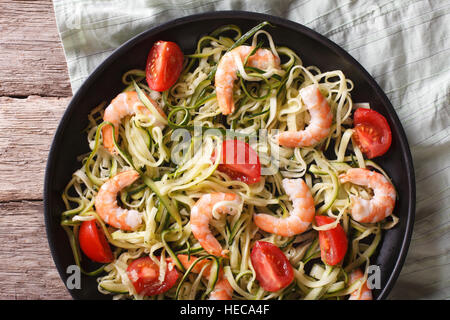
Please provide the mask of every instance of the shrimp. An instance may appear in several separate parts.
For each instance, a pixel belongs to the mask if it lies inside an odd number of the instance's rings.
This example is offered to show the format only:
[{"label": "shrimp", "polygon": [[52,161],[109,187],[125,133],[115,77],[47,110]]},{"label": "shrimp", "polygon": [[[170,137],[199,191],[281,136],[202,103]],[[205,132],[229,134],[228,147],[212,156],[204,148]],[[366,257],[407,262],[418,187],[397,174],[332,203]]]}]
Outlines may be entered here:
[{"label": "shrimp", "polygon": [[[231,300],[233,289],[226,278],[224,277],[222,268],[220,269],[218,278],[214,288],[210,295],[209,300]],[[203,259],[195,264],[195,265],[191,271],[195,273],[200,273],[205,266],[203,273],[204,278],[209,278],[211,271],[211,265],[204,266],[209,262],[205,259]],[[185,268],[187,269],[198,259],[195,257],[181,254],[176,256],[178,259]]]},{"label": "shrimp", "polygon": [[327,101],[320,91],[317,85],[311,85],[300,90],[300,95],[310,113],[311,119],[309,125],[304,130],[298,131],[288,131],[280,133],[276,137],[278,144],[283,146],[292,148],[313,146],[329,135],[333,117],[331,109]]},{"label": "shrimp", "polygon": [[[252,51],[256,47],[242,45],[226,53],[219,61],[215,77],[215,87],[218,104],[222,114],[227,115],[233,113],[235,109],[233,98],[233,84],[236,79],[237,81],[237,73],[238,69],[236,61],[240,61],[244,62],[246,58]],[[247,61],[248,66],[264,70],[273,69],[280,69],[280,59],[267,49],[257,49],[255,54],[249,57]]]},{"label": "shrimp", "polygon": [[343,183],[350,182],[359,185],[366,186],[372,189],[375,195],[369,200],[364,199],[351,195],[351,215],[356,221],[364,223],[374,223],[383,220],[391,214],[395,205],[396,193],[394,186],[381,174],[367,169],[353,168],[348,170],[345,174],[341,174],[339,177],[340,182]]},{"label": "shrimp", "polygon": [[192,208],[190,216],[190,222],[193,235],[199,242],[202,247],[209,253],[216,256],[221,256],[227,258],[228,250],[223,250],[223,249],[218,241],[213,235],[209,228],[209,223],[213,216],[213,208],[217,214],[235,214],[235,208],[225,203],[223,205],[215,206],[220,202],[230,202],[239,206],[241,204],[241,200],[239,196],[233,193],[226,193],[216,192],[214,193],[206,194],[200,197],[200,198]]},{"label": "shrimp", "polygon": [[[126,116],[141,113],[154,118],[154,125],[163,128],[164,124],[160,122],[144,104],[139,99],[137,92],[133,91],[128,91],[121,93],[111,101],[110,105],[105,110],[103,120],[110,122],[114,125],[115,139],[118,140],[119,136],[119,125],[122,118]],[[104,146],[112,153],[116,153],[114,146],[113,131],[112,126],[108,125],[102,128],[103,142]],[[160,108],[156,102],[147,96],[147,97],[163,118],[166,118],[164,111]]]},{"label": "shrimp", "polygon": [[131,184],[138,179],[139,173],[134,170],[128,170],[120,173],[108,180],[101,186],[95,199],[95,207],[97,212],[104,222],[114,227],[122,230],[131,231],[136,230],[141,225],[143,213],[136,210],[130,210],[119,207],[117,203],[117,196],[120,191]]},{"label": "shrimp", "polygon": [[[350,294],[349,300],[372,300],[373,298],[371,289],[368,288],[366,280],[362,285],[360,290],[358,289],[354,291]],[[349,277],[349,284],[350,286],[355,282],[360,279],[364,277],[363,273],[360,269],[356,269],[351,272],[351,273]]]},{"label": "shrimp", "polygon": [[314,200],[308,187],[303,179],[283,179],[282,184],[284,189],[293,203],[293,209],[290,213],[290,216],[286,218],[280,218],[266,214],[254,214],[254,223],[261,229],[267,232],[287,237],[299,234],[307,230],[315,215],[315,211]]}]

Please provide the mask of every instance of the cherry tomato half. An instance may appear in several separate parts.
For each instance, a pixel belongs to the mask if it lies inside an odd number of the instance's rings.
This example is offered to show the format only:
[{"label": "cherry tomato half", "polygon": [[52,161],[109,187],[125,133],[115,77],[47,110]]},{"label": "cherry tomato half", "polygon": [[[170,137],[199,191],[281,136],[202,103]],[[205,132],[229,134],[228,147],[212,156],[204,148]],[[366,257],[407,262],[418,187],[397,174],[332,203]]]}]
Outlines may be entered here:
[{"label": "cherry tomato half", "polygon": [[294,280],[294,274],[292,266],[285,255],[278,247],[271,243],[263,241],[257,241],[253,247],[251,253],[251,261],[256,273],[256,278],[259,282],[262,288],[267,291],[274,292],[278,291],[288,286]]},{"label": "cherry tomato half", "polygon": [[178,272],[174,265],[170,269],[168,264],[167,267],[164,280],[161,283],[158,278],[159,276],[159,267],[150,257],[146,256],[147,257],[142,257],[135,260],[129,265],[126,272],[137,293],[146,296],[150,296],[164,293],[174,286],[179,276]]},{"label": "cherry tomato half", "polygon": [[[348,246],[348,242],[346,234],[344,230],[339,223],[335,228],[328,230],[323,231],[319,231],[319,242],[321,250],[321,258],[323,262],[331,266],[335,265],[342,261],[345,256]],[[335,221],[333,218],[325,216],[315,216],[316,224],[320,226],[332,223]]]},{"label": "cherry tomato half", "polygon": [[392,138],[391,130],[386,118],[379,113],[373,110],[364,108],[359,108],[355,111],[354,120],[355,133],[354,138],[356,143],[363,153],[370,159],[382,155],[387,152],[391,144]]},{"label": "cherry tomato half", "polygon": [[[261,167],[258,155],[255,150],[246,143],[239,140],[224,140],[222,147],[222,158],[218,168],[218,170],[227,174],[234,180],[236,180],[251,184],[259,182],[261,178]],[[213,160],[215,159],[215,155],[213,155]]]},{"label": "cherry tomato half", "polygon": [[80,246],[84,254],[90,259],[96,262],[103,263],[108,263],[113,261],[113,255],[111,249],[103,232],[98,226],[95,220],[91,220],[89,221],[85,221],[81,224],[78,235]]},{"label": "cherry tomato half", "polygon": [[178,79],[182,70],[184,57],[182,52],[177,43],[165,41],[157,41],[153,46],[149,53],[146,66],[146,79],[150,89],[161,92],[170,88]]}]

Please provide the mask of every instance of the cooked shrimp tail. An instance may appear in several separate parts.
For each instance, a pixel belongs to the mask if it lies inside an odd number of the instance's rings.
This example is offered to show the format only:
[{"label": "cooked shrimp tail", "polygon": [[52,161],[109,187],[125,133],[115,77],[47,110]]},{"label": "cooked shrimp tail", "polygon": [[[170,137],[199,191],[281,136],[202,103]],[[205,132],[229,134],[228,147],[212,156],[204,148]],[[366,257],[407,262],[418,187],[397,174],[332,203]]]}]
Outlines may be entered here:
[{"label": "cooked shrimp tail", "polygon": [[299,234],[307,230],[313,220],[315,213],[314,200],[308,187],[303,179],[284,179],[282,182],[284,190],[293,203],[293,209],[290,213],[290,216],[286,218],[281,218],[266,214],[254,214],[254,223],[261,229],[267,232],[287,237]]},{"label": "cooked shrimp tail", "polygon": [[142,213],[138,211],[125,209],[119,206],[117,202],[117,196],[120,191],[134,182],[139,178],[139,173],[133,170],[125,171],[118,174],[107,181],[101,186],[95,199],[95,209],[104,222],[114,227],[122,230],[133,231],[137,229],[142,224]]},{"label": "cooked shrimp tail", "polygon": [[[368,288],[366,280],[360,289],[356,290],[350,294],[349,300],[372,300],[373,298],[371,289]],[[351,285],[356,281],[364,277],[364,276],[363,272],[359,269],[354,269],[351,273],[349,277],[349,285]]]},{"label": "cooked shrimp tail", "polygon": [[[144,114],[150,117],[153,117],[155,126],[163,127],[164,125],[157,120],[157,118],[153,116],[151,112],[139,99],[137,92],[133,91],[121,92],[110,104],[105,110],[103,120],[106,122],[110,122],[114,127],[114,137],[113,136],[113,128],[109,125],[107,125],[102,128],[103,144],[105,148],[107,148],[110,153],[117,153],[114,147],[114,139],[117,141],[119,137],[119,126],[122,118],[139,113]],[[155,101],[147,97],[164,119],[166,116],[164,112]]]},{"label": "cooked shrimp tail", "polygon": [[366,169],[358,168],[353,168],[348,170],[345,174],[342,174],[338,177],[341,183],[345,183],[349,182],[357,185],[364,186],[372,189],[374,194],[371,200],[369,200],[351,195],[351,215],[356,221],[366,223],[373,223],[381,221],[392,214],[395,205],[396,193],[394,186],[380,173]]},{"label": "cooked shrimp tail", "polygon": [[[193,235],[199,242],[202,247],[210,254],[227,258],[228,250],[224,250],[221,246],[219,242],[214,236],[209,228],[209,223],[213,216],[213,209],[215,209],[217,214],[235,214],[237,209],[235,208],[240,205],[241,201],[240,197],[233,193],[222,193],[218,192],[216,193],[206,194],[201,197],[192,208],[191,213],[190,222]],[[219,205],[216,209],[216,205],[220,202],[225,202],[225,205]],[[231,202],[232,205],[226,204],[226,202]]]},{"label": "cooked shrimp tail", "polygon": [[317,85],[311,85],[300,90],[300,95],[310,114],[311,118],[309,125],[304,130],[298,131],[286,131],[281,133],[276,136],[277,141],[280,145],[293,148],[298,147],[306,147],[315,145],[329,135],[333,117],[330,107],[325,97],[321,93]]},{"label": "cooked shrimp tail", "polygon": [[227,115],[234,112],[235,108],[233,97],[233,85],[237,78],[238,67],[236,61],[244,62],[248,56],[247,65],[249,66],[264,70],[271,69],[280,69],[280,61],[278,57],[273,54],[271,50],[258,48],[252,56],[249,55],[256,47],[242,45],[228,52],[220,59],[215,76],[215,85],[218,104],[222,114]]}]

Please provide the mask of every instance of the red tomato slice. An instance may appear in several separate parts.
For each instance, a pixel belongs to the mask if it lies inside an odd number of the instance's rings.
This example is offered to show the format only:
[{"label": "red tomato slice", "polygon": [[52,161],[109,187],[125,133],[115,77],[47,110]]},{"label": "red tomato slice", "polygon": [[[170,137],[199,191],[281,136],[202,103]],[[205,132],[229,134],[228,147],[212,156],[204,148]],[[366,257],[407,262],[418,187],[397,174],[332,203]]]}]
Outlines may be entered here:
[{"label": "red tomato slice", "polygon": [[178,272],[173,265],[170,269],[168,265],[167,267],[164,280],[161,283],[158,278],[159,276],[159,266],[148,256],[146,257],[142,257],[135,260],[127,267],[127,274],[137,293],[146,296],[150,296],[164,293],[174,286],[179,276]]},{"label": "red tomato slice", "polygon": [[[259,182],[261,178],[261,167],[258,155],[255,150],[246,143],[239,140],[224,140],[222,147],[222,157],[221,162],[218,167],[218,170],[227,174],[234,180],[236,180],[251,184]],[[215,155],[213,153],[213,160],[215,159]]]},{"label": "red tomato slice", "polygon": [[108,263],[113,261],[113,255],[110,247],[105,235],[101,229],[97,225],[96,220],[91,220],[89,221],[85,221],[81,224],[78,235],[80,246],[85,255],[92,260],[96,262],[103,263]]},{"label": "red tomato slice", "polygon": [[392,138],[391,130],[386,118],[379,113],[373,110],[364,108],[359,108],[355,111],[354,120],[355,133],[354,138],[356,143],[363,153],[370,159],[382,155],[387,152],[391,144]]},{"label": "red tomato slice", "polygon": [[[345,256],[347,250],[348,242],[346,234],[344,230],[339,223],[335,228],[329,230],[323,231],[319,231],[319,242],[321,250],[321,258],[323,262],[331,266],[335,265],[342,261]],[[325,216],[315,216],[316,224],[320,226],[332,223],[336,220],[332,218]]]},{"label": "red tomato slice", "polygon": [[150,89],[161,92],[166,90],[176,83],[182,70],[184,57],[182,52],[177,43],[165,41],[157,41],[153,46],[148,55],[146,67],[146,79]]},{"label": "red tomato slice", "polygon": [[274,292],[278,291],[288,286],[294,280],[294,274],[292,266],[283,252],[276,246],[271,243],[262,241],[257,241],[253,247],[251,253],[251,261],[256,273],[256,278],[259,282],[262,288],[267,291]]}]

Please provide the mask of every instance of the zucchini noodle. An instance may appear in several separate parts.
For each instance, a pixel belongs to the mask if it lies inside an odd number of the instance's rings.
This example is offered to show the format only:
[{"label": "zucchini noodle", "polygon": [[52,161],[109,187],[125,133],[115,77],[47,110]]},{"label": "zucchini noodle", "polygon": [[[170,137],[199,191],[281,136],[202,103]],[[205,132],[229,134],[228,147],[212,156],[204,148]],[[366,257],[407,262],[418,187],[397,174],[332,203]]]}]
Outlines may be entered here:
[{"label": "zucchini noodle", "polygon": [[[362,280],[349,285],[348,273],[360,266],[366,278],[369,259],[375,254],[382,237],[382,231],[394,227],[399,219],[394,216],[380,223],[358,223],[349,216],[351,194],[370,199],[370,190],[354,185],[340,185],[338,176],[353,167],[376,169],[389,179],[381,167],[366,159],[353,140],[351,112],[355,107],[351,97],[354,83],[340,70],[323,72],[314,66],[304,66],[299,55],[287,47],[278,47],[270,34],[270,25],[266,21],[244,34],[236,25],[224,26],[199,39],[193,53],[185,56],[185,64],[177,83],[163,93],[151,91],[146,83],[144,70],[132,69],[122,76],[125,91],[135,91],[154,117],[138,114],[123,118],[119,127],[119,138],[113,142],[119,152],[112,155],[103,145],[101,128],[112,124],[103,121],[105,102],[91,110],[86,131],[90,153],[79,157],[82,165],[74,174],[61,195],[67,209],[62,213],[61,223],[68,235],[76,262],[81,268],[82,258],[78,243],[78,229],[83,221],[96,219],[113,248],[114,261],[93,271],[81,269],[83,273],[97,277],[98,289],[102,294],[112,294],[115,299],[206,299],[216,284],[220,270],[233,289],[232,299],[342,299],[361,287]],[[284,192],[281,184],[282,178],[303,178],[309,187],[316,206],[316,213],[333,217],[336,222],[320,227],[313,225],[304,233],[293,237],[283,237],[262,231],[253,223],[253,213],[260,212],[282,217],[292,210],[292,204]],[[236,60],[238,75],[234,90],[235,112],[227,116],[221,114],[216,97],[214,78],[218,63],[224,54],[244,43],[266,48],[281,59],[280,70],[262,70],[246,66],[246,62]],[[334,120],[329,135],[314,147],[290,148],[279,146],[274,140],[272,131],[301,130],[310,122],[310,116],[300,97],[300,89],[315,83],[330,105]],[[230,251],[229,260],[209,255],[191,232],[190,211],[200,196],[212,192],[232,192],[243,198],[243,204],[234,208],[237,214],[224,217],[215,214],[216,207],[233,203],[221,203],[214,205],[211,229],[225,250]],[[142,212],[143,224],[135,231],[123,231],[105,224],[95,211],[94,200],[100,186],[117,173],[131,169],[138,171],[142,177],[119,194],[120,206]],[[282,250],[294,268],[294,282],[280,292],[267,292],[259,285],[250,258],[251,248],[257,240],[271,242]],[[224,135],[232,134],[247,143],[260,154],[262,173],[261,181],[250,185],[232,179],[225,173],[218,170],[221,148]],[[170,257],[182,275],[174,287],[162,294],[154,296],[139,296],[127,275],[127,267],[133,260],[148,255],[160,268],[159,278],[164,279],[167,266],[166,258]],[[343,263],[337,266],[328,266],[321,262],[317,231],[333,228],[341,223],[349,239],[349,249]],[[209,261],[212,277],[204,278],[205,267],[198,273],[192,273],[192,266],[186,269],[177,258],[177,254],[185,254]],[[166,114],[167,119],[160,115],[146,96],[156,101]],[[255,132],[265,132],[260,139],[254,139]],[[166,126],[155,126],[155,118]]]}]

